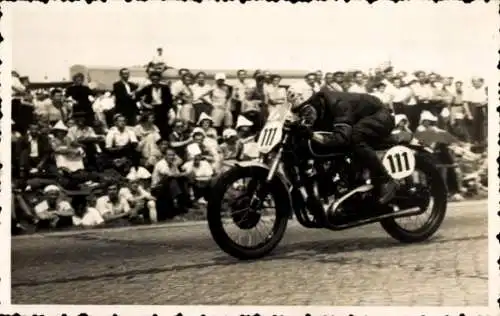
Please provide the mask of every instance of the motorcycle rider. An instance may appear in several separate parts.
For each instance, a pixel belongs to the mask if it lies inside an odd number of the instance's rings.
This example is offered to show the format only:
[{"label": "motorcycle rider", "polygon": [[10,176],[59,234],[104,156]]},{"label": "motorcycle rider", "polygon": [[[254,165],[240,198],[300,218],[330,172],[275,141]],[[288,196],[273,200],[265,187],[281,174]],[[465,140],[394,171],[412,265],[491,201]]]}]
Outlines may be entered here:
[{"label": "motorcycle rider", "polygon": [[[389,175],[372,146],[383,139],[389,137],[394,127],[394,119],[389,111],[377,97],[367,94],[340,92],[323,89],[311,95],[304,95],[300,89],[296,90],[292,87],[289,91],[289,99],[292,105],[292,111],[298,114],[306,128],[306,134],[312,140],[321,144],[333,152],[341,148],[349,148],[357,159],[367,166],[370,172],[373,183],[379,195],[379,203],[386,204],[394,197],[398,185]],[[326,131],[332,133],[327,135],[315,133],[312,131]]]}]

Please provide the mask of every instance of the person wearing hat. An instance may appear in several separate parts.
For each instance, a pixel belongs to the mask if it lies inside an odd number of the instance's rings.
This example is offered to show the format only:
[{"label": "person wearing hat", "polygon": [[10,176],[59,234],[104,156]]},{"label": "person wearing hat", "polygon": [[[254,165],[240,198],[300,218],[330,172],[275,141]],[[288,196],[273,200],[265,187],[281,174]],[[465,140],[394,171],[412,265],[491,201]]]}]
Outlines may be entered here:
[{"label": "person wearing hat", "polygon": [[232,101],[231,102],[232,93],[230,88],[225,82],[227,76],[223,73],[215,73],[215,84],[210,91],[203,96],[203,100],[212,106],[212,111],[211,116],[213,120],[213,125],[221,134],[223,127],[230,127],[233,122],[231,111]]},{"label": "person wearing hat", "polygon": [[[311,139],[322,144],[325,148],[331,148],[332,152],[346,146],[352,148],[353,156],[363,162],[370,171],[374,184],[379,196],[379,202],[383,205],[393,198],[398,185],[390,176],[375,152],[373,145],[389,136],[394,128],[394,120],[389,110],[379,99],[368,94],[361,94],[338,92],[318,92],[305,101],[299,96],[290,95],[290,99],[294,112],[299,112],[299,116],[304,121]],[[315,130],[332,132],[330,137],[312,133]]]},{"label": "person wearing hat", "polygon": [[[197,127],[193,129],[191,134],[192,142],[191,144],[187,146],[186,150],[187,154],[187,160],[192,160],[195,156],[199,154],[208,161],[212,164],[216,164],[220,160],[218,156],[217,149],[219,148],[215,148],[208,143],[207,142],[205,131],[201,127]],[[198,150],[195,148],[199,148],[200,152],[198,154]]]},{"label": "person wearing hat", "polygon": [[43,192],[45,198],[34,207],[35,213],[39,221],[37,225],[40,228],[46,228],[67,227],[72,225],[72,217],[74,214],[74,210],[69,202],[61,198],[61,189],[55,185],[49,185],[44,188]]},{"label": "person wearing hat", "polygon": [[229,128],[223,131],[223,136],[222,134],[223,142],[220,147],[223,161],[226,162],[229,160],[239,160],[241,156],[243,149],[243,143],[239,140],[237,130]]},{"label": "person wearing hat", "polygon": [[84,170],[84,163],[83,158],[85,154],[84,150],[78,145],[72,142],[67,135],[68,133],[68,129],[62,121],[58,121],[52,128],[52,133],[51,144],[54,155],[55,162],[58,169],[64,169],[70,172],[75,172],[80,170]]},{"label": "person wearing hat", "polygon": [[237,131],[239,139],[243,139],[249,137],[253,138],[255,137],[250,135],[251,131],[251,129],[254,125],[253,122],[248,119],[245,116],[242,115],[238,116],[238,117],[235,129]]},{"label": "person wearing hat", "polygon": [[136,93],[136,101],[142,101],[144,107],[153,111],[155,119],[155,125],[159,128],[162,138],[167,138],[170,132],[169,123],[171,123],[175,117],[175,113],[177,112],[177,108],[173,101],[173,97],[169,86],[161,83],[162,74],[153,71],[149,76],[151,83],[147,85]]},{"label": "person wearing hat", "polygon": [[157,218],[156,199],[144,187],[141,183],[141,181],[149,181],[152,175],[143,167],[139,167],[137,168],[132,168],[126,177],[128,181],[128,185],[120,188],[118,195],[122,198],[128,201],[129,205],[136,210],[135,212],[139,214],[144,214],[145,218],[153,223],[157,222]]},{"label": "person wearing hat", "polygon": [[75,121],[75,125],[69,128],[67,136],[74,145],[81,146],[84,150],[86,154],[87,161],[87,165],[97,169],[96,155],[102,151],[98,143],[102,140],[104,140],[104,136],[98,136],[92,127],[86,126],[85,113],[81,112],[76,112],[73,116]]},{"label": "person wearing hat", "polygon": [[217,139],[217,133],[216,129],[212,127],[213,123],[213,119],[208,115],[205,113],[201,113],[197,123],[197,126],[202,128],[207,136],[214,139]]}]

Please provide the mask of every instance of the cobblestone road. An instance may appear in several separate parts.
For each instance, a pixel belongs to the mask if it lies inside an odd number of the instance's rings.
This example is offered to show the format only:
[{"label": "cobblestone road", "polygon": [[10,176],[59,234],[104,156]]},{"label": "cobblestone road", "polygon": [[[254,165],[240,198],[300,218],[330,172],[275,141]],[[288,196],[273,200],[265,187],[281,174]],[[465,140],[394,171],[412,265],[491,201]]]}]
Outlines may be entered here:
[{"label": "cobblestone road", "polygon": [[487,305],[487,210],[486,201],[469,204],[457,204],[449,207],[448,216],[438,234],[430,241],[422,244],[402,245],[392,239],[377,224],[336,233],[324,230],[306,230],[292,222],[284,239],[271,256],[257,262],[238,262],[217,249],[205,225],[149,227],[145,229],[126,229],[43,237],[12,238],[12,304],[188,304],[359,305]]}]

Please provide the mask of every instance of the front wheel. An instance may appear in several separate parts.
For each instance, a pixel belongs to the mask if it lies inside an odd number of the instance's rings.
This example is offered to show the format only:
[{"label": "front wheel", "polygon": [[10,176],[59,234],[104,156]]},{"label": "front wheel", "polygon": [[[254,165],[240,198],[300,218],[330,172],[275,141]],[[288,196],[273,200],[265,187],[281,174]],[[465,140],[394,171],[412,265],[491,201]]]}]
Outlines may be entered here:
[{"label": "front wheel", "polygon": [[[416,156],[416,166],[415,173],[405,180],[415,185],[415,181],[420,186],[425,187],[428,195],[428,202],[425,206],[426,210],[423,214],[413,216],[398,218],[391,218],[383,220],[380,223],[384,230],[392,237],[400,242],[411,243],[424,241],[431,237],[439,228],[444,220],[447,207],[447,194],[446,185],[441,175],[430,157],[417,153]],[[408,228],[402,222],[416,219],[424,216],[428,217],[414,229]]]},{"label": "front wheel", "polygon": [[[285,186],[277,177],[264,189],[266,193],[261,207],[255,208],[252,204],[252,198],[258,188],[264,185],[268,169],[261,167],[235,167],[227,171],[218,178],[212,187],[211,194],[207,207],[207,218],[210,231],[214,240],[221,249],[228,254],[241,260],[257,259],[266,256],[279,244],[286,230],[290,210],[289,197]],[[273,214],[275,218],[270,228],[266,229],[259,225],[268,220]],[[246,238],[233,238],[235,231],[243,232],[247,234]],[[252,239],[258,242],[254,245],[244,245],[240,242],[245,239],[250,243]],[[258,233],[261,238],[259,242],[250,233]],[[233,228],[226,228],[226,224],[235,224]],[[223,216],[227,211],[229,218],[224,220]],[[270,205],[274,203],[274,208]]]}]

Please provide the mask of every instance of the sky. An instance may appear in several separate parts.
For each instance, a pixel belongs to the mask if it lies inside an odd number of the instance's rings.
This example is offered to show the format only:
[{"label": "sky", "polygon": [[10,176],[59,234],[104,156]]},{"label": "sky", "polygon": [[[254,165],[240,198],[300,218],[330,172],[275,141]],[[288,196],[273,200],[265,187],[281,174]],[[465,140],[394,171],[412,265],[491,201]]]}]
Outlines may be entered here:
[{"label": "sky", "polygon": [[377,3],[370,5],[363,1],[351,3],[317,3],[294,5],[287,3],[208,3],[161,2],[131,3],[110,0],[107,4],[62,3],[58,2],[47,5],[31,3],[11,3],[8,11],[12,14],[12,45],[13,67],[23,75],[28,75],[32,81],[43,80],[46,75],[50,81],[69,77],[69,67],[74,64],[112,66],[120,67],[146,64],[153,56],[157,47],[164,47],[167,62],[174,67],[200,68],[249,69],[261,68],[310,70],[368,69],[390,59],[397,69],[437,71],[456,76],[484,75],[494,69],[495,38],[498,25],[495,4],[474,3],[466,5],[458,0],[436,4],[426,1],[415,1],[407,3]]}]

